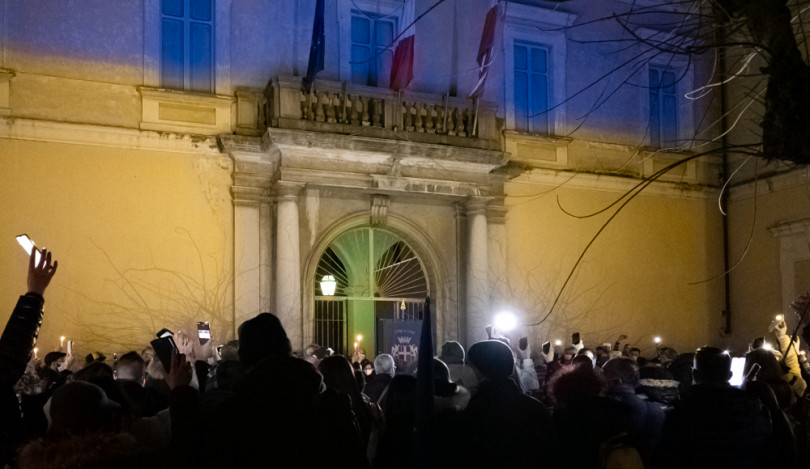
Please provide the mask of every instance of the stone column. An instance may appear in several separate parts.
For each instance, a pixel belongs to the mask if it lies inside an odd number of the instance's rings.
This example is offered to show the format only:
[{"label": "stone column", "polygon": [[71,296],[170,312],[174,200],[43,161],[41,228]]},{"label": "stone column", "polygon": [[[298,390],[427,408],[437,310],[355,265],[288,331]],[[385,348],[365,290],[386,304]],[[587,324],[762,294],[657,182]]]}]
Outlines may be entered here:
[{"label": "stone column", "polygon": [[280,182],[276,184],[276,193],[278,206],[276,224],[277,228],[276,241],[275,310],[273,311],[280,319],[291,342],[293,350],[303,350],[303,321],[300,256],[299,215],[298,200],[303,184]]},{"label": "stone column", "polygon": [[261,285],[259,273],[259,267],[262,249],[260,238],[260,208],[264,198],[266,204],[269,200],[265,190],[256,187],[232,186],[234,213],[234,328],[246,320],[261,312],[260,295]]},{"label": "stone column", "polygon": [[[251,142],[236,141],[229,136],[221,138],[224,146],[229,152],[234,161],[233,184],[231,189],[234,208],[234,232],[233,236],[234,276],[233,292],[234,300],[233,334],[241,323],[263,311],[269,311],[270,286],[272,282],[270,272],[272,243],[271,238],[272,229],[270,187],[275,164],[256,148],[249,147]],[[244,146],[254,151],[241,151]]]},{"label": "stone column", "polygon": [[488,198],[474,197],[469,200],[466,205],[467,213],[467,242],[466,285],[466,323],[467,331],[466,343],[467,347],[480,340],[487,339],[485,328],[490,321],[489,300],[489,283],[487,210]]}]

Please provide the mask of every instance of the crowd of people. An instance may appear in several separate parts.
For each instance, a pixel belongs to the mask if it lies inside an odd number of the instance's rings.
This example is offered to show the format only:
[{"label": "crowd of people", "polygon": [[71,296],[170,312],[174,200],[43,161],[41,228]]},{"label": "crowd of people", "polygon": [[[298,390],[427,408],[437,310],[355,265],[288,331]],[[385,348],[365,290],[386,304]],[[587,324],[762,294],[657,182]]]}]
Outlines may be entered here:
[{"label": "crowd of people", "polygon": [[[279,318],[264,312],[240,325],[237,339],[215,350],[179,333],[173,337],[177,349],[164,364],[151,347],[125,353],[109,364],[100,354],[87,355],[81,367],[66,352],[49,352],[40,363],[33,352],[43,315],[44,294],[58,267],[50,252],[43,250],[41,260],[29,259],[28,292],[20,298],[0,338],[0,467],[21,468],[263,467],[396,468],[428,467],[493,468],[771,468],[810,467],[810,406],[806,392],[809,367],[799,346],[810,338],[789,333],[782,317],[771,324],[776,346],[770,348],[765,336],[753,340],[746,357],[742,385],[731,386],[732,360],[727,352],[709,345],[681,355],[670,347],[658,346],[656,356],[646,360],[620,336],[616,343],[589,349],[577,336],[570,346],[557,350],[547,345],[534,352],[526,340],[516,343],[498,335],[465,348],[456,340],[442,344],[429,369],[410,374],[389,354],[378,354],[372,362],[359,353],[347,358],[313,343],[297,358]],[[804,315],[810,298],[802,295],[792,307]],[[427,375],[431,386],[421,385]]]}]

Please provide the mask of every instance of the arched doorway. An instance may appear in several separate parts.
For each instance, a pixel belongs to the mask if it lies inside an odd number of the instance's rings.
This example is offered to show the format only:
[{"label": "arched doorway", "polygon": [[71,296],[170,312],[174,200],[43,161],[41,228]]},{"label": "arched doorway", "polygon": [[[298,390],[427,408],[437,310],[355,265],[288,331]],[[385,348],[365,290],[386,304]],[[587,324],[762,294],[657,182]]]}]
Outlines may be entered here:
[{"label": "arched doorway", "polygon": [[[387,320],[421,320],[425,297],[430,295],[430,284],[424,264],[417,254],[406,241],[396,234],[383,228],[366,227],[351,229],[337,236],[326,248],[320,256],[314,275],[314,319],[313,340],[320,345],[331,347],[337,353],[351,355],[355,344],[366,349],[367,355],[372,356],[382,351],[381,324]],[[357,335],[361,338],[358,344]]]}]

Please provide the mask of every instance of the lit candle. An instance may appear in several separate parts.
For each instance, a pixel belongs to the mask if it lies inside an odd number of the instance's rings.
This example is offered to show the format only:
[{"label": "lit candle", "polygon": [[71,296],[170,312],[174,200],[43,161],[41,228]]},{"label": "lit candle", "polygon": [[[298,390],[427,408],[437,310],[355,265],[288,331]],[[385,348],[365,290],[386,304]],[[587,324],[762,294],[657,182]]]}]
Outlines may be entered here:
[{"label": "lit candle", "polygon": [[358,334],[356,338],[356,339],[358,343],[362,341],[363,336],[359,334]]},{"label": "lit candle", "polygon": [[782,321],[783,319],[783,315],[779,314],[780,315],[776,315],[776,317],[775,317],[777,321]]},{"label": "lit candle", "polygon": [[562,345],[562,341],[558,339],[559,340],[555,340],[555,345],[560,346]]},{"label": "lit candle", "polygon": [[661,337],[656,336],[654,339],[654,341],[656,344],[660,344],[661,342]]},{"label": "lit candle", "polygon": [[356,342],[354,342],[354,347],[355,351],[357,351],[358,345],[358,343]]},{"label": "lit candle", "polygon": [[36,347],[35,346],[33,350],[34,354],[34,357],[35,359],[38,358],[38,348]]},{"label": "lit candle", "polygon": [[64,346],[64,344],[65,336],[61,336],[60,339],[60,348]]}]

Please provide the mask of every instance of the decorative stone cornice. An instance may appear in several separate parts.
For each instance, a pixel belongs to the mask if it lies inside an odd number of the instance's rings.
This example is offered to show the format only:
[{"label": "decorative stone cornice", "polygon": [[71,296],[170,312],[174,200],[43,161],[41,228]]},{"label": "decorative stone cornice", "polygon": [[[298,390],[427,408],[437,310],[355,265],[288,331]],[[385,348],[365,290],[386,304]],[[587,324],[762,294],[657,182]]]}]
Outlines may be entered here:
[{"label": "decorative stone cornice", "polygon": [[780,237],[782,236],[810,232],[810,218],[805,218],[803,219],[780,223],[767,229],[774,237]]},{"label": "decorative stone cornice", "polygon": [[260,137],[254,137],[225,134],[218,136],[217,141],[220,149],[229,155],[233,162],[233,186],[231,190],[235,203],[254,203],[270,201],[270,187],[277,178],[278,156],[267,152],[262,149]]},{"label": "decorative stone cornice", "polygon": [[216,137],[149,131],[116,127],[85,124],[78,124],[20,118],[7,119],[0,117],[0,138],[74,144],[92,145],[117,148],[212,155],[220,156]]},{"label": "decorative stone cornice", "polygon": [[732,187],[730,191],[730,201],[737,201],[752,198],[756,195],[764,195],[799,186],[806,186],[810,185],[810,171],[806,168],[802,167],[782,173],[737,185]]},{"label": "decorative stone cornice", "polygon": [[270,128],[266,134],[272,143],[282,149],[282,153],[292,152],[296,149],[300,152],[305,152],[307,148],[314,154],[322,153],[339,157],[359,159],[383,155],[387,157],[395,157],[401,161],[407,159],[423,159],[450,164],[454,162],[479,167],[481,172],[488,172],[506,163],[507,158],[504,152],[497,150],[487,150],[396,140],[392,138],[371,138],[362,136],[333,134],[295,130]]},{"label": "decorative stone cornice", "polygon": [[229,153],[236,151],[245,152],[261,153],[265,150],[262,147],[262,141],[260,137],[229,134],[221,134],[217,136],[217,142],[222,152]]},{"label": "decorative stone cornice", "polygon": [[[559,171],[543,169],[533,169],[512,180],[509,184],[539,184],[543,185],[621,193],[627,192],[637,186],[642,181],[636,178],[615,176],[600,174],[581,173],[573,171]],[[676,198],[697,199],[707,199],[717,197],[719,190],[713,187],[656,181],[647,186],[642,194]]]}]

